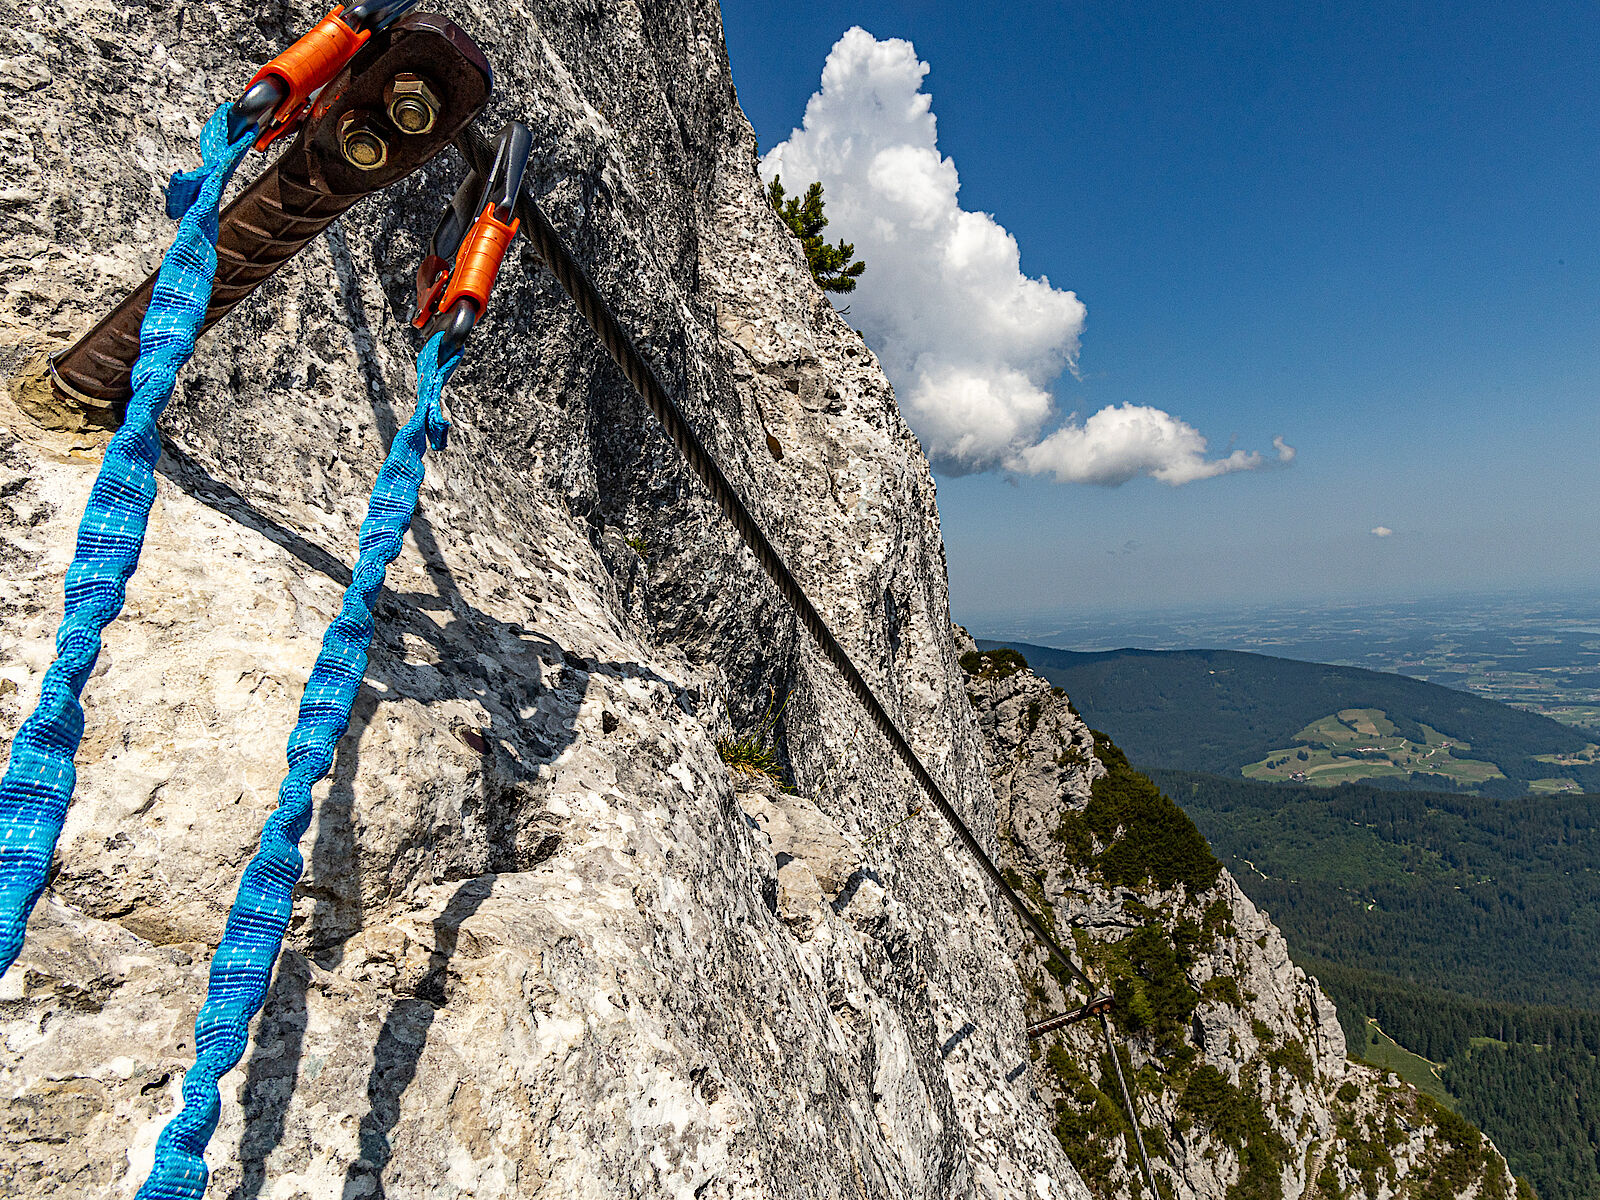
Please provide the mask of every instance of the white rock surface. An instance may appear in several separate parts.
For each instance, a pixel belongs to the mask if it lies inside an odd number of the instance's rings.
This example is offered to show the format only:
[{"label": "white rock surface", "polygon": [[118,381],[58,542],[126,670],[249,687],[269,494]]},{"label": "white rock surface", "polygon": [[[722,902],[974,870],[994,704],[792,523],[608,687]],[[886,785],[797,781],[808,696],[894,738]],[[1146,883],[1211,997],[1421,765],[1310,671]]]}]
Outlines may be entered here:
[{"label": "white rock surface", "polygon": [[[289,944],[243,1066],[226,1079],[211,1194],[220,1197],[1085,1197],[1027,1076],[1021,990],[986,888],[947,836],[892,854],[871,835],[904,816],[915,792],[555,285],[527,258],[507,265],[490,314],[445,397],[455,424],[449,451],[430,456],[420,518],[383,596],[367,685],[316,811]],[[145,557],[89,690],[80,782],[51,888],[0,996],[0,1178],[13,1196],[131,1197],[176,1100],[212,945],[276,788],[300,690],[346,580],[367,490],[390,436],[412,407],[414,336],[399,320],[420,250],[458,168],[443,161],[348,215],[232,315],[201,347],[163,423],[168,442]],[[533,124],[541,201],[959,804],[992,831],[993,799],[952,647],[932,479],[872,356],[810,283],[796,245],[763,203],[751,130],[737,109],[714,3],[554,2],[455,10],[496,62],[497,98],[487,126],[515,113]],[[30,358],[67,343],[156,264],[168,233],[159,186],[192,159],[203,117],[322,10],[69,0],[45,9],[6,3],[0,33],[8,159],[0,361],[25,402]],[[60,582],[98,454],[93,434],[47,432],[9,401],[0,417],[0,559],[0,730],[12,732],[35,698],[61,604]],[[778,732],[795,797],[767,794],[748,817],[714,742],[757,721],[774,694],[789,697]]]}]

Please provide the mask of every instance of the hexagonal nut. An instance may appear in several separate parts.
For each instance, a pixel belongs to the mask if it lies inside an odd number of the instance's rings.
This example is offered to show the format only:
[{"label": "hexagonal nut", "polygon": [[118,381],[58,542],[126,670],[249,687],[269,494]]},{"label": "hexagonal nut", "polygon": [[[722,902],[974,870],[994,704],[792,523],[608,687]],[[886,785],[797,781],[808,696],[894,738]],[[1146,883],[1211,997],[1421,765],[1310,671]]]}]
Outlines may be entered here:
[{"label": "hexagonal nut", "polygon": [[390,120],[403,134],[420,135],[430,132],[437,120],[441,107],[441,102],[426,79],[411,73],[400,73],[385,88],[384,99]]},{"label": "hexagonal nut", "polygon": [[388,147],[381,127],[370,113],[358,110],[345,114],[339,125],[339,144],[345,161],[360,170],[371,171],[380,169],[387,163]]}]

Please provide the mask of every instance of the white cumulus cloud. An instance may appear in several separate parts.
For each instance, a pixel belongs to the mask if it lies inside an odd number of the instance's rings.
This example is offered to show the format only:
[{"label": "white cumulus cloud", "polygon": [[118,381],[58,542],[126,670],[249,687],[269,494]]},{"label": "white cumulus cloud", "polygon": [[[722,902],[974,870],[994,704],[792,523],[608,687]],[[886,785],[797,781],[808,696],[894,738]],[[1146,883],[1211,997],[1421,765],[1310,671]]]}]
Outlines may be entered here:
[{"label": "white cumulus cloud", "polygon": [[1007,464],[1029,473],[1051,474],[1060,482],[1118,485],[1142,473],[1174,486],[1235,471],[1257,469],[1264,461],[1259,453],[1236,450],[1222,459],[1206,459],[1207,440],[1194,427],[1156,408],[1131,404],[1105,408],[1080,424],[1070,420],[1037,444],[1018,451]]},{"label": "white cumulus cloud", "polygon": [[1393,530],[1386,526],[1380,525],[1370,530],[1371,534],[1379,538],[1387,538],[1393,535]]},{"label": "white cumulus cloud", "polygon": [[[1064,369],[1075,368],[1087,310],[1075,294],[1023,273],[1017,241],[989,214],[961,209],[956,164],[939,153],[930,96],[921,87],[929,68],[905,39],[880,40],[858,26],[847,31],[829,52],[818,91],[807,104],[802,127],[762,158],[761,175],[782,178],[791,194],[822,181],[832,237],[851,240],[868,268],[848,300],[852,318],[877,351],[908,419],[937,465],[951,473],[995,468],[1053,475],[1059,480],[1116,484],[1143,473],[1174,485],[1264,465],[1262,455],[1238,450],[1221,459],[1205,459],[1206,439],[1189,424],[1155,408],[1125,403],[1044,434],[1057,412],[1048,388]],[[1273,442],[1280,462],[1291,462],[1295,452],[1279,438]]]}]

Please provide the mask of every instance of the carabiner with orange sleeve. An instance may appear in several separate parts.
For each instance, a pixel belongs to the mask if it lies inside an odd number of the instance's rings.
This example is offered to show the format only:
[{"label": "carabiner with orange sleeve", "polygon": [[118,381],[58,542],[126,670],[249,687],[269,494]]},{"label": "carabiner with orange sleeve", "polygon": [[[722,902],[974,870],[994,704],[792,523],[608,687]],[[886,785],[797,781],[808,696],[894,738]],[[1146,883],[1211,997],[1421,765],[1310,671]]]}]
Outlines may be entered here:
[{"label": "carabiner with orange sleeve", "polygon": [[348,11],[337,5],[312,29],[258,70],[237,102],[230,120],[230,135],[236,138],[252,125],[259,131],[255,149],[265,150],[272,141],[296,129],[309,111],[313,99],[349,62],[374,33],[386,28],[415,6],[418,0],[363,0]]},{"label": "carabiner with orange sleeve", "polygon": [[445,211],[418,272],[416,312],[412,323],[429,336],[441,328],[449,330],[443,354],[457,352],[486,310],[495,279],[521,223],[514,215],[532,145],[531,133],[521,122],[511,121],[504,126],[497,139],[494,160],[486,183],[476,172],[470,172]]}]

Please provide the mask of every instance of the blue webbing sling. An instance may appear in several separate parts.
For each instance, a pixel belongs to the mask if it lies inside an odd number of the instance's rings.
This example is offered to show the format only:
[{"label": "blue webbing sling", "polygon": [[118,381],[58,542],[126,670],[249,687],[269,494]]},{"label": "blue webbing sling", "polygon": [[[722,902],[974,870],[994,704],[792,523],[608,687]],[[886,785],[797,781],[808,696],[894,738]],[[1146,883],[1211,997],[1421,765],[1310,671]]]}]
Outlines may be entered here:
[{"label": "blue webbing sling", "polygon": [[[145,313],[126,418],[107,448],[79,526],[73,562],[67,574],[65,613],[57,633],[57,656],[46,673],[39,702],[19,729],[0,788],[0,975],[13,964],[22,946],[27,919],[43,889],[76,781],[74,758],[85,728],[80,696],[101,649],[101,632],[119,613],[139,558],[156,490],[154,469],[161,451],[156,423],[170,400],[178,372],[192,356],[212,292],[222,192],[255,138],[253,129],[228,142],[226,103],[209,120],[201,133],[202,168],[173,175],[167,194],[167,214],[180,220]],[[208,995],[196,1021],[196,1063],[183,1078],[183,1105],[158,1138],[152,1172],[136,1196],[145,1200],[200,1200],[209,1176],[202,1157],[220,1115],[219,1079],[239,1062],[248,1040],[248,1024],[263,1003],[292,909],[292,892],[304,868],[298,842],[310,823],[312,787],[328,773],[365,673],[373,628],[373,606],[416,511],[426,449],[444,449],[449,427],[442,408],[441,391],[462,359],[459,348],[440,361],[446,334],[439,331],[426,344],[418,360],[418,406],[397,434],[374,483],[350,585],[311,672],[287,750],[289,769],[252,861],[246,867],[210,971]]]},{"label": "blue webbing sling", "polygon": [[345,732],[365,671],[373,627],[373,608],[388,566],[398,555],[417,506],[426,448],[443,449],[448,431],[440,400],[442,387],[461,360],[459,350],[441,364],[438,357],[446,334],[439,332],[426,344],[419,358],[417,410],[396,435],[376,481],[360,533],[358,559],[339,614],[329,626],[301,702],[297,724],[288,741],[289,770],[280,789],[278,807],[264,824],[258,851],[245,870],[221,942],[212,960],[207,998],[196,1021],[196,1061],[182,1082],[183,1107],[169,1122],[158,1139],[153,1170],[135,1200],[200,1200],[209,1176],[202,1156],[220,1116],[219,1081],[241,1058],[248,1041],[248,1023],[262,1006],[292,910],[292,891],[304,868],[297,845],[311,819],[311,788],[331,770],[336,745]]},{"label": "blue webbing sling", "polygon": [[75,784],[74,758],[85,728],[80,695],[101,651],[101,632],[122,610],[127,582],[136,569],[156,491],[154,468],[161,452],[156,423],[170,400],[178,372],[190,358],[210,299],[217,262],[216,248],[221,192],[253,142],[252,130],[230,144],[226,121],[232,105],[224,104],[206,123],[200,138],[203,167],[173,176],[167,194],[167,215],[180,219],[175,238],[163,261],[141,326],[139,355],[132,373],[133,391],[123,424],[109,443],[79,526],[75,554],[65,580],[65,614],[56,634],[57,656],[45,674],[39,701],[14,738],[0,792],[0,975],[10,968],[22,946],[27,919],[43,888]]}]

